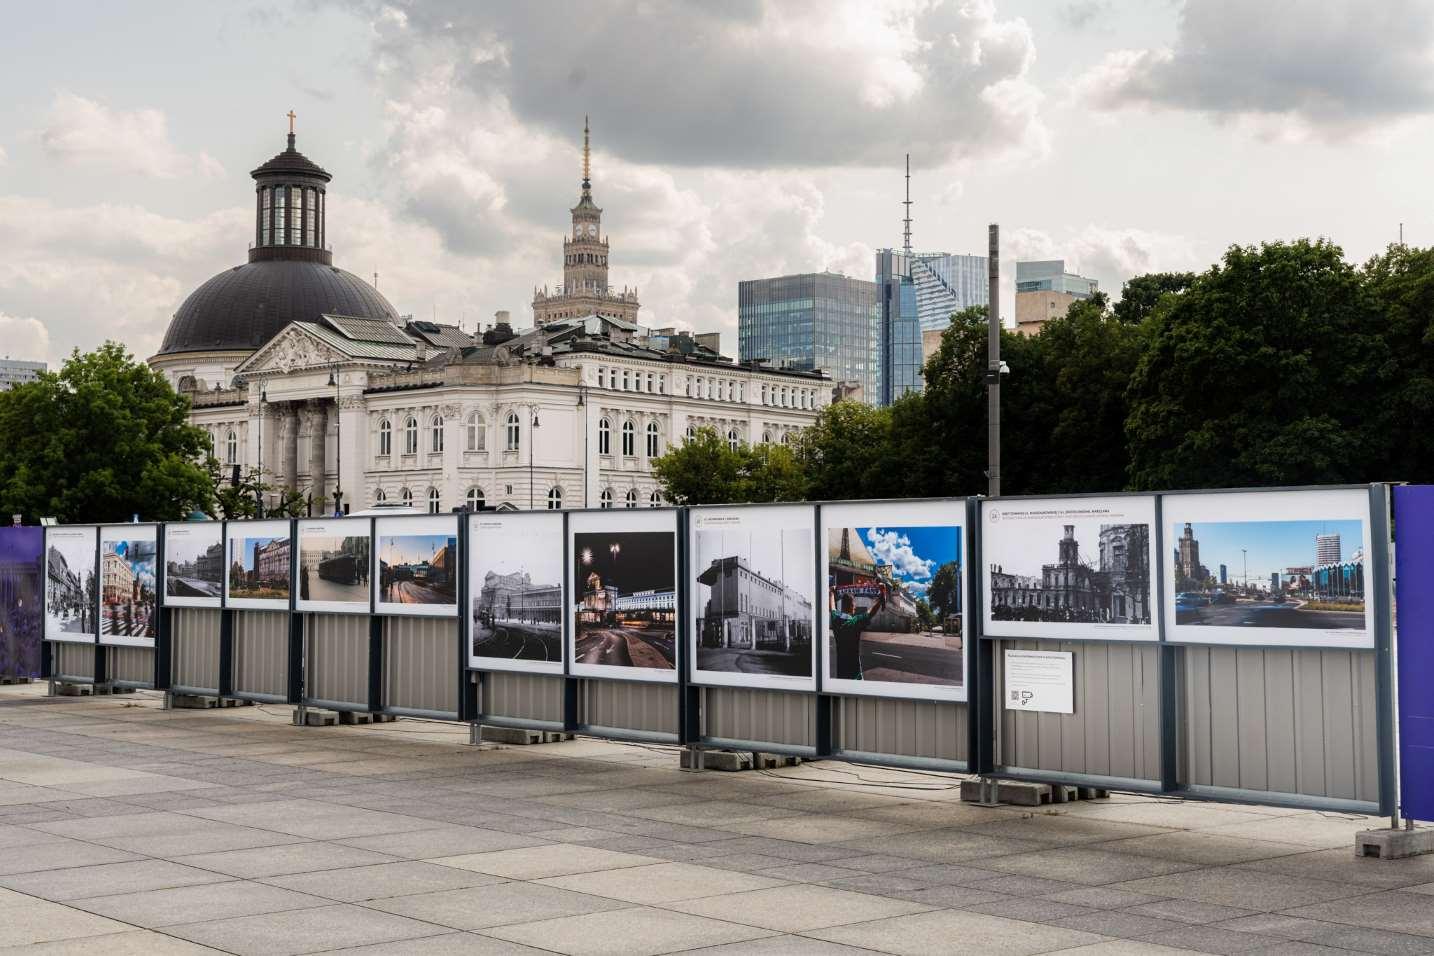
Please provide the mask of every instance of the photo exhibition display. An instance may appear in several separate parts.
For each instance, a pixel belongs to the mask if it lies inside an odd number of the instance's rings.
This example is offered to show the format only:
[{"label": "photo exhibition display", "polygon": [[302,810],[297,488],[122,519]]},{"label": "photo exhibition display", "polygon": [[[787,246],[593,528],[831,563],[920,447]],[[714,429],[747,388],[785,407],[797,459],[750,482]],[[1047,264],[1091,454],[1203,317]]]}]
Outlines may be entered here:
[{"label": "photo exhibition display", "polygon": [[375,520],[374,555],[375,611],[379,614],[452,617],[458,614],[457,593],[460,572],[457,537],[458,517],[434,515],[419,517],[384,517]]},{"label": "photo exhibition display", "polygon": [[470,666],[476,669],[561,674],[563,670],[563,620],[564,516],[558,512],[487,512],[468,516],[469,607],[467,611]]},{"label": "photo exhibition display", "polygon": [[371,541],[372,523],[366,518],[301,519],[297,524],[297,579],[296,608],[301,611],[337,613],[368,613],[370,609]]},{"label": "photo exhibition display", "polygon": [[44,635],[46,640],[80,643],[93,643],[97,637],[99,603],[97,565],[98,528],[91,526],[66,526],[45,528],[46,576]]},{"label": "photo exhibition display", "polygon": [[154,645],[158,623],[157,561],[158,526],[130,524],[101,527],[100,532],[100,597],[99,642],[106,645],[150,647]]},{"label": "photo exhibition display", "polygon": [[291,556],[290,522],[286,520],[228,522],[226,526],[228,561],[225,601],[226,607],[240,609],[271,610],[289,609],[293,574]]},{"label": "photo exhibition display", "polygon": [[221,605],[225,564],[222,522],[213,521],[167,524],[164,530],[163,605],[175,607],[200,607],[217,608]]}]

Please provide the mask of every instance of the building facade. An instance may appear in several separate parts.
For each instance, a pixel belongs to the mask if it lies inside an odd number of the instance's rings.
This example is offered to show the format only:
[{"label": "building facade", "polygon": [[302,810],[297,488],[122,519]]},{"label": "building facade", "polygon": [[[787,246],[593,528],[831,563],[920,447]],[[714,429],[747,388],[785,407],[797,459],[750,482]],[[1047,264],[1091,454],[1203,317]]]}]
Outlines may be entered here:
[{"label": "building facade", "polygon": [[880,323],[878,329],[879,355],[876,404],[886,406],[907,394],[922,391],[922,347],[917,288],[912,276],[914,257],[908,253],[890,249],[877,250],[875,262],[875,277],[880,304]]},{"label": "building facade", "polygon": [[534,584],[527,572],[514,572],[506,575],[490,572],[485,575],[476,610],[478,615],[490,624],[494,622],[515,622],[529,624],[560,624],[562,612],[561,587],[557,584]]},{"label": "building facade", "polygon": [[1046,321],[1063,316],[1074,302],[1090,299],[1099,292],[1097,280],[1066,272],[1064,260],[1042,260],[1038,261],[1017,261],[1016,266],[1015,298],[1017,331],[1023,334],[1035,334]]},{"label": "building facade", "polygon": [[698,623],[700,638],[704,646],[777,651],[791,653],[809,645],[811,640],[812,604],[807,598],[783,582],[774,580],[751,569],[737,555],[714,560],[696,579],[709,588],[709,595]]},{"label": "building facade", "polygon": [[911,273],[917,292],[918,318],[921,330],[945,331],[953,314],[975,306],[985,308],[989,301],[988,259],[982,256],[935,253],[916,253],[911,260]]},{"label": "building facade", "polygon": [[1342,559],[1342,547],[1341,534],[1321,534],[1316,536],[1315,543],[1316,547],[1315,566],[1321,566],[1339,564]]},{"label": "building facade", "polygon": [[746,364],[764,363],[771,368],[824,373],[834,383],[860,385],[864,399],[872,402],[879,391],[881,305],[877,283],[833,273],[810,273],[740,281],[738,290],[739,332],[739,363]]},{"label": "building facade", "polygon": [[47,366],[45,362],[13,359],[7,357],[0,359],[0,391],[8,390],[16,385],[34,381],[38,379],[39,374],[47,370]]},{"label": "building facade", "polygon": [[1073,525],[1066,525],[1057,544],[1057,562],[1042,565],[1041,576],[1012,574],[999,565],[991,567],[991,605],[994,619],[1013,620],[1124,624],[1149,624],[1151,611],[1148,526],[1136,524],[1100,525],[1097,560],[1094,564],[1083,558]]}]

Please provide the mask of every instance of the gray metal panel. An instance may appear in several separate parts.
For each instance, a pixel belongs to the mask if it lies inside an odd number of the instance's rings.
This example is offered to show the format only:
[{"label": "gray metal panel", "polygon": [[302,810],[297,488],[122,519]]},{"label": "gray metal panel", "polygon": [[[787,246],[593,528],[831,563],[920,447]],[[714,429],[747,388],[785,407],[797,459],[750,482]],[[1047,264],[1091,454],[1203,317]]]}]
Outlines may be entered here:
[{"label": "gray metal panel", "polygon": [[283,697],[288,695],[289,614],[281,611],[235,610],[233,624],[234,650],[234,693],[239,694],[250,694]]},{"label": "gray metal panel", "polygon": [[814,747],[816,743],[816,695],[738,688],[708,687],[702,689],[702,731],[704,736],[728,739]]},{"label": "gray metal panel", "polygon": [[52,642],[53,664],[53,671],[56,676],[72,677],[92,681],[94,676],[95,645],[61,642]]},{"label": "gray metal panel", "polygon": [[305,614],[306,647],[305,700],[347,704],[362,708],[368,707],[369,620],[367,616],[336,614]]},{"label": "gray metal panel", "polygon": [[458,623],[456,619],[429,617],[388,617],[383,620],[385,646],[384,661],[384,702],[386,707],[435,712],[451,713],[456,720],[458,707],[457,680]]},{"label": "gray metal panel", "polygon": [[968,759],[968,706],[964,703],[924,701],[857,696],[837,698],[834,718],[833,745],[836,750],[962,762]]},{"label": "gray metal panel", "polygon": [[1187,751],[1184,781],[1198,787],[1219,787],[1370,802],[1378,800],[1375,665],[1373,652],[1364,650],[1254,649],[1225,647],[1183,647]]},{"label": "gray metal panel", "polygon": [[513,719],[543,721],[561,723],[564,719],[564,678],[560,676],[502,672],[488,672],[484,678],[484,684],[478,704],[480,713],[486,716],[499,716]]},{"label": "gray metal panel", "polygon": [[594,679],[581,681],[579,687],[580,724],[656,733],[677,733],[678,689],[677,684],[633,682]]},{"label": "gray metal panel", "polygon": [[134,685],[153,686],[154,678],[154,649],[145,647],[113,646],[109,649],[108,672],[109,678],[113,681]]},{"label": "gray metal panel", "polygon": [[220,632],[221,611],[215,609],[177,608],[172,611],[171,627],[172,660],[171,683],[177,687],[208,691],[217,695],[219,690]]},{"label": "gray metal panel", "polygon": [[[1025,640],[998,641],[993,655],[998,730],[996,765],[1125,779],[1160,781],[1160,727],[1159,646],[1153,643],[1135,644]],[[1073,652],[1074,714],[1024,713],[1003,709],[1003,652],[1006,648]]]}]

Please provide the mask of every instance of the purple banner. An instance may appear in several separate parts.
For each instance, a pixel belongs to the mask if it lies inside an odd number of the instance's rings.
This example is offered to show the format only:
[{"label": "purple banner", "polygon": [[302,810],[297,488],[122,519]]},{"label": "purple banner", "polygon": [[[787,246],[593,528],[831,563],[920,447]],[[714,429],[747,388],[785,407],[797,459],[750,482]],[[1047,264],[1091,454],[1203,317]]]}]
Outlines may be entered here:
[{"label": "purple banner", "polygon": [[1417,820],[1434,821],[1434,696],[1428,692],[1434,677],[1434,486],[1397,486],[1393,489],[1396,542],[1396,574],[1398,722],[1400,747],[1400,802],[1403,816]]},{"label": "purple banner", "polygon": [[0,527],[0,677],[22,677],[37,678],[41,676],[41,650],[42,628],[40,599],[42,583],[43,529],[38,527]]}]

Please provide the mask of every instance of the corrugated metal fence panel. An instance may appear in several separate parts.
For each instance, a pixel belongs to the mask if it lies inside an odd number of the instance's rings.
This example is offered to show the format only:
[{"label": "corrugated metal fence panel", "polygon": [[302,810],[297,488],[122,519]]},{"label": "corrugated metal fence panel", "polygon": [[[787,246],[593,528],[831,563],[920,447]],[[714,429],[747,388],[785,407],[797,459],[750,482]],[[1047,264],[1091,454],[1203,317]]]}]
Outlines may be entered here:
[{"label": "corrugated metal fence panel", "polygon": [[814,747],[816,743],[815,696],[806,694],[722,687],[709,687],[702,690],[702,722],[704,736],[726,739]]},{"label": "corrugated metal fence panel", "polygon": [[58,676],[70,677],[93,681],[95,648],[93,644],[83,644],[60,642],[52,642],[53,664],[53,672]]},{"label": "corrugated metal fence panel", "polygon": [[384,700],[387,707],[447,713],[457,717],[458,703],[456,672],[459,634],[457,620],[429,617],[390,617],[384,619]]},{"label": "corrugated metal fence panel", "polygon": [[289,638],[289,614],[276,611],[237,610],[234,614],[234,690],[236,694],[252,694],[287,697],[288,690]]},{"label": "corrugated metal fence panel", "polygon": [[1375,663],[1373,651],[1186,647],[1182,648],[1187,741],[1184,777],[1190,784],[1309,795],[1374,802],[1378,800]]},{"label": "corrugated metal fence panel", "polygon": [[152,687],[154,680],[154,649],[142,647],[117,647],[109,648],[108,672],[111,680],[127,683]]},{"label": "corrugated metal fence panel", "polygon": [[479,702],[480,713],[516,719],[545,721],[561,723],[564,719],[564,679],[559,676],[502,672],[491,672],[485,675],[484,693]]},{"label": "corrugated metal fence panel", "polygon": [[659,733],[677,733],[678,689],[677,684],[668,684],[599,680],[582,680],[579,692],[580,722],[587,725]]},{"label": "corrugated metal fence panel", "polygon": [[[998,642],[995,655],[995,688],[998,717],[997,766],[1159,781],[1161,777],[1159,726],[1160,713],[1159,650],[1156,644],[1082,643],[1028,640]],[[1022,713],[1003,709],[1003,653],[1006,648],[1073,652],[1074,714]]]},{"label": "corrugated metal fence panel", "polygon": [[939,702],[852,696],[838,698],[834,727],[834,745],[838,750],[954,761],[967,761],[969,708],[965,703]]},{"label": "corrugated metal fence panel", "polygon": [[368,707],[369,621],[368,616],[327,614],[309,614],[305,616],[307,659],[305,678],[305,700],[352,705],[359,708]]},{"label": "corrugated metal fence panel", "polygon": [[172,665],[171,682],[174,686],[206,691],[218,695],[219,689],[220,631],[221,611],[214,609],[179,608],[172,611],[171,624]]}]

